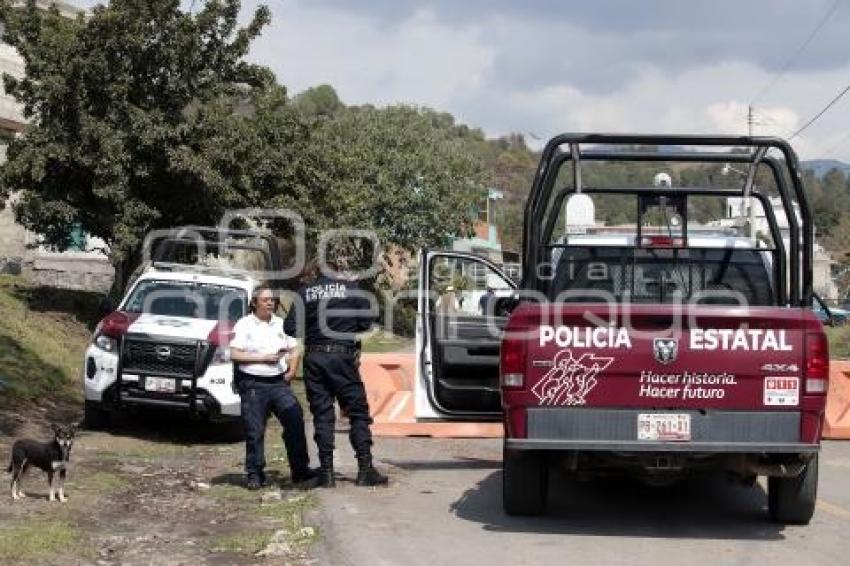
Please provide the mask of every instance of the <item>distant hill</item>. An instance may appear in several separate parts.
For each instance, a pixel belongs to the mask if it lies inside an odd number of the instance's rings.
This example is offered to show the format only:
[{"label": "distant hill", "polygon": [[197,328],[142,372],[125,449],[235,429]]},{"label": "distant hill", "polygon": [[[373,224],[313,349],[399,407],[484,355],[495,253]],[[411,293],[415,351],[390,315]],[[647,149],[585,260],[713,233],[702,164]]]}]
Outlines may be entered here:
[{"label": "distant hill", "polygon": [[832,169],[838,169],[848,176],[850,176],[850,165],[841,161],[833,159],[817,159],[813,160],[803,161],[801,163],[803,170],[812,170],[817,177],[822,177]]}]

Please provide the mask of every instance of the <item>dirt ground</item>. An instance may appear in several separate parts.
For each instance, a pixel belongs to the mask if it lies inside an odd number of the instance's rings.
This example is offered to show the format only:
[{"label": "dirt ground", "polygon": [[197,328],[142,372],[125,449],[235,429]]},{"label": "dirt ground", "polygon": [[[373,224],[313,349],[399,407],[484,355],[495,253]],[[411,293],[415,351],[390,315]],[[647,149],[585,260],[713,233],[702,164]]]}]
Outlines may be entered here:
[{"label": "dirt ground", "polygon": [[[0,563],[79,564],[242,564],[261,563],[311,564],[310,547],[320,534],[309,518],[316,502],[316,494],[296,489],[291,484],[278,424],[270,419],[266,443],[267,473],[276,485],[254,493],[241,487],[244,446],[234,435],[234,427],[189,420],[182,416],[149,413],[118,419],[107,432],[80,431],[72,450],[71,465],[66,486],[67,503],[49,502],[46,474],[31,468],[23,484],[27,499],[13,502],[6,482],[0,497]],[[5,482],[10,481],[6,469],[11,443],[17,438],[48,439],[50,421],[70,422],[79,418],[77,406],[51,406],[0,412],[0,454]]]}]

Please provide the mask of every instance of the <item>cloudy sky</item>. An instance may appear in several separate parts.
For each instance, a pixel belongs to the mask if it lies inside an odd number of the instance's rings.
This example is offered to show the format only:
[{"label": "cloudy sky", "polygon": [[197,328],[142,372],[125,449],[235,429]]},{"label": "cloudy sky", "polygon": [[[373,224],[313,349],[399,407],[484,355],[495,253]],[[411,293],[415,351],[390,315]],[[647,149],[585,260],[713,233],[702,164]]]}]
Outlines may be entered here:
[{"label": "cloudy sky", "polygon": [[[693,0],[593,0],[568,2],[556,0],[267,0],[274,20],[252,51],[252,58],[272,68],[292,94],[322,83],[332,84],[346,103],[417,104],[447,111],[492,136],[522,131],[532,143],[563,131],[746,134],[748,104],[755,108],[754,134],[790,137],[850,84],[850,0]],[[791,142],[804,158],[828,157],[850,161],[850,92]],[[243,0],[244,17],[260,2]]]}]

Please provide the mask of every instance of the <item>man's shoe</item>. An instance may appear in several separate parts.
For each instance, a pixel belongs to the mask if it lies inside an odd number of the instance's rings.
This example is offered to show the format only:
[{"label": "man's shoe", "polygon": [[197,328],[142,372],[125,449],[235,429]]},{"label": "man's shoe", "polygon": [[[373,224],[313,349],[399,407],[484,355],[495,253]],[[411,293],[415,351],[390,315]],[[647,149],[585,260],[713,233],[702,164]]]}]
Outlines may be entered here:
[{"label": "man's shoe", "polygon": [[263,485],[261,479],[252,475],[251,477],[246,478],[245,485],[246,489],[253,491],[261,489]]},{"label": "man's shoe", "polygon": [[372,466],[370,465],[367,467],[362,467],[360,468],[355,482],[357,486],[365,486],[369,487],[388,484],[388,477],[382,474]]},{"label": "man's shoe", "polygon": [[332,467],[328,468],[320,468],[318,471],[318,487],[325,488],[336,488],[335,480],[334,471]]},{"label": "man's shoe", "polygon": [[319,470],[309,468],[305,471],[297,474],[293,473],[291,477],[292,483],[297,487],[303,489],[312,489],[318,484],[320,475]]}]

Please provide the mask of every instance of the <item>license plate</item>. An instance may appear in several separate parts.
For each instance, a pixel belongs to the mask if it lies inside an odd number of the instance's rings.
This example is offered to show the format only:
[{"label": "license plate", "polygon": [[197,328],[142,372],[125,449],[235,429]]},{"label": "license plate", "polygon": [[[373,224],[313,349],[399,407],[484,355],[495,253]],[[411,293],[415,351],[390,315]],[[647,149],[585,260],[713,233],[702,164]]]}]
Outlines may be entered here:
[{"label": "license plate", "polygon": [[145,390],[151,392],[170,393],[174,393],[176,389],[176,380],[171,378],[155,377],[145,377]]},{"label": "license plate", "polygon": [[688,441],[691,439],[690,414],[639,414],[637,424],[638,436],[638,440],[657,441]]}]

